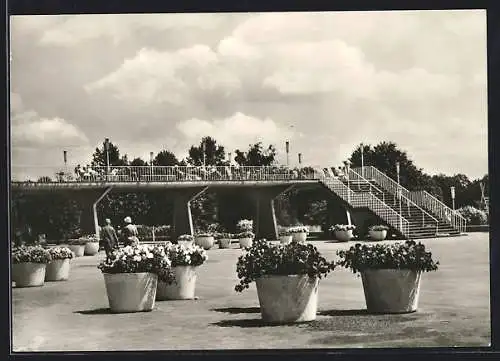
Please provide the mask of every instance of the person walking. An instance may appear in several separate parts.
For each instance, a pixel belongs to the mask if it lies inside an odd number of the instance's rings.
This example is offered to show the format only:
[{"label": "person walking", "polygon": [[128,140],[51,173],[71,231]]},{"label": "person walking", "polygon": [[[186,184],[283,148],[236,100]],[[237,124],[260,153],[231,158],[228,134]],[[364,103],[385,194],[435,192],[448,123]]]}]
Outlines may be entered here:
[{"label": "person walking", "polygon": [[107,218],[106,220],[105,218],[105,225],[101,230],[101,237],[103,245],[104,248],[107,256],[109,257],[113,250],[118,248],[118,238],[115,230],[111,224],[111,220]]},{"label": "person walking", "polygon": [[126,224],[124,228],[123,229],[123,233],[125,246],[129,245],[130,246],[135,246],[139,244],[138,232],[137,228],[133,223],[132,225],[132,221],[131,217],[127,216],[124,220],[125,224]]}]

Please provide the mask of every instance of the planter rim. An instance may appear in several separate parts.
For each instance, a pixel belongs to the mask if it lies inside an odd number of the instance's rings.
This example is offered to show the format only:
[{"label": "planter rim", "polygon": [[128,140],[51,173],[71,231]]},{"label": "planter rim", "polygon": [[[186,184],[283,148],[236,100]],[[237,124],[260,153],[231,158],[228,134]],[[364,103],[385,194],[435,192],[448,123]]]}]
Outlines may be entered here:
[{"label": "planter rim", "polygon": [[132,274],[137,275],[148,274],[152,274],[156,275],[156,273],[150,272],[128,272],[114,273],[102,272],[103,275],[115,275]]},{"label": "planter rim", "polygon": [[318,276],[309,277],[308,274],[295,274],[283,275],[279,275],[265,274],[267,275],[262,275],[257,278],[262,278],[279,277],[305,277],[314,278],[318,278]]},{"label": "planter rim", "polygon": [[44,263],[36,262],[13,262],[12,265],[21,264],[37,264],[41,265],[45,264],[45,265],[53,261],[52,259],[50,262],[45,262],[47,263],[43,262]]}]

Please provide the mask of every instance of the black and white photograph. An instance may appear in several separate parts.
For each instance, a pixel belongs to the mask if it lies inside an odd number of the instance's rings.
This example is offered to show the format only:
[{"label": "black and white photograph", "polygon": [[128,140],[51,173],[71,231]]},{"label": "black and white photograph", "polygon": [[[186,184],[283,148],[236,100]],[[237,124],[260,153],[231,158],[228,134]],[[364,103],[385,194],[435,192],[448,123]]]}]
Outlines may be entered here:
[{"label": "black and white photograph", "polygon": [[10,85],[10,187],[9,191],[11,339],[11,352],[167,351],[172,350],[269,350],[389,348],[488,347],[491,343],[490,270],[490,190],[488,170],[487,32],[486,10],[335,11],[26,15],[13,15],[9,17]]}]

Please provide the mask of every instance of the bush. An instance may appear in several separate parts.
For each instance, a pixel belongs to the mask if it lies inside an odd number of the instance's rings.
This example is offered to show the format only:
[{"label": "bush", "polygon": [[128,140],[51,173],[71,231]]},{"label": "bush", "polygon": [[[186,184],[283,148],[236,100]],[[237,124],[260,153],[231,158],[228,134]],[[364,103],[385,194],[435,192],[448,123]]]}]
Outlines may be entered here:
[{"label": "bush", "polygon": [[308,275],[311,277],[320,277],[325,276],[336,267],[334,262],[328,262],[319,252],[316,247],[310,244],[291,243],[286,245],[280,244],[277,245],[271,244],[264,239],[255,242],[251,247],[247,248],[244,254],[238,258],[237,265],[237,274],[240,281],[235,287],[235,291],[241,292],[245,289],[249,288],[249,284],[264,275]]},{"label": "bush", "polygon": [[467,224],[470,225],[484,225],[488,223],[488,217],[487,213],[479,209],[475,208],[471,206],[465,206],[457,210],[458,213],[467,220]]},{"label": "bush", "polygon": [[417,243],[411,240],[409,240],[404,243],[386,244],[364,245],[357,243],[349,249],[337,251],[337,255],[341,258],[336,264],[345,268],[351,269],[354,273],[358,272],[362,272],[369,269],[407,269],[426,272],[437,270],[439,262],[435,262],[432,258],[432,253],[426,251],[425,246],[421,243]]}]

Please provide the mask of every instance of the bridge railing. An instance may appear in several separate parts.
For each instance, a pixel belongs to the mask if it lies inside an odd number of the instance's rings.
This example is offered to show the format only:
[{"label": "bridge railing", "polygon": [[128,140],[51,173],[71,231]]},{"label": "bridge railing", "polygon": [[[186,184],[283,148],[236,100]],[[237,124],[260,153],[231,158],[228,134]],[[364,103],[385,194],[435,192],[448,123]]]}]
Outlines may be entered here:
[{"label": "bridge railing", "polygon": [[316,179],[314,170],[310,168],[291,169],[286,167],[264,166],[149,166],[118,166],[104,167],[100,166],[77,169],[73,171],[62,171],[54,168],[34,167],[30,169],[23,167],[16,172],[14,165],[12,175],[12,181],[45,183],[64,182],[170,182],[193,181],[275,181],[308,180]]}]

